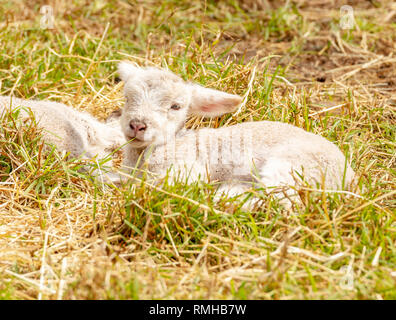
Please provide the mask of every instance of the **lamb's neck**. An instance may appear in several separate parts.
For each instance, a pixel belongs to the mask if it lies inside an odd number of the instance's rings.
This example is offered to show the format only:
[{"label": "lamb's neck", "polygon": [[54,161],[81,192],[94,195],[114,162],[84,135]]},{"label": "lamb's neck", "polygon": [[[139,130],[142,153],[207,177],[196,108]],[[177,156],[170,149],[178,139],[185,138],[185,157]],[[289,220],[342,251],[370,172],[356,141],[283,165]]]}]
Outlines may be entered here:
[{"label": "lamb's neck", "polygon": [[[145,152],[151,152],[155,149],[159,147],[161,147],[166,144],[155,144],[141,148],[135,148],[128,144],[125,150],[125,159],[124,164],[129,167],[135,167],[141,165],[144,160],[143,158]],[[187,129],[183,128],[176,134],[175,139],[180,138],[189,134],[196,134],[196,130]]]},{"label": "lamb's neck", "polygon": [[127,145],[124,156],[125,160],[124,162],[127,166],[132,167],[136,167],[138,164],[139,159],[143,154],[146,149],[147,148],[135,148],[129,145]]}]

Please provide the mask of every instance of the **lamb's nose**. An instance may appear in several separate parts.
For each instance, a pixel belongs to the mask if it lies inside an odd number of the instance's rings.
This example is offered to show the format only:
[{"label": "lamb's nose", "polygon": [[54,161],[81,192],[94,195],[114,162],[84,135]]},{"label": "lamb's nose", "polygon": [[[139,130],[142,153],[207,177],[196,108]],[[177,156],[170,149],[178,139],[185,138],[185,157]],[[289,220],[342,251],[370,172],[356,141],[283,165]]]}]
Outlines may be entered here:
[{"label": "lamb's nose", "polygon": [[138,131],[142,132],[145,131],[147,127],[145,123],[141,122],[135,121],[132,120],[130,123],[130,127],[135,133],[135,135]]}]

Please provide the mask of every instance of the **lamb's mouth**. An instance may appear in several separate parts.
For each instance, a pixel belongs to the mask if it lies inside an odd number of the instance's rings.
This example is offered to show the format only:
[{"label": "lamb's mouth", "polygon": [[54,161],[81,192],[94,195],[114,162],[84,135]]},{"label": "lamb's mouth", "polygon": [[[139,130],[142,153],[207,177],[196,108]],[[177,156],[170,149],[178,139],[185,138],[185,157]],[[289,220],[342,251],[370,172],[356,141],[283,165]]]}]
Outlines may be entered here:
[{"label": "lamb's mouth", "polygon": [[128,141],[128,142],[136,147],[143,147],[149,144],[149,142],[144,140],[139,139],[135,137],[126,136],[128,137],[126,137]]},{"label": "lamb's mouth", "polygon": [[136,137],[131,136],[127,135],[126,136],[126,140],[127,138],[128,142],[135,142],[142,143],[145,141],[143,140],[139,139]]}]

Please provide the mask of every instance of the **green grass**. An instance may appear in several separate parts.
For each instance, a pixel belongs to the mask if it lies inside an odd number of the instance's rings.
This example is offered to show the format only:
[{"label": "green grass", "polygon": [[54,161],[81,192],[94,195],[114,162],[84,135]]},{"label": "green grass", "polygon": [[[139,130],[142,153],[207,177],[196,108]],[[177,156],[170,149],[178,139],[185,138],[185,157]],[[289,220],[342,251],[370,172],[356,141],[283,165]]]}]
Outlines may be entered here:
[{"label": "green grass", "polygon": [[[264,204],[249,213],[241,208],[245,196],[213,203],[214,184],[199,182],[189,185],[181,183],[154,186],[145,181],[132,181],[121,186],[104,185],[81,169],[83,162],[69,160],[52,148],[45,147],[33,118],[23,124],[16,120],[16,113],[7,113],[1,118],[0,136],[0,299],[152,299],[395,299],[396,243],[395,202],[396,172],[395,168],[396,114],[391,102],[395,91],[390,83],[395,65],[394,59],[361,71],[344,80],[343,75],[384,54],[384,42],[396,41],[391,21],[383,22],[392,2],[385,2],[379,7],[355,7],[359,29],[355,29],[337,39],[338,8],[320,8],[323,17],[309,13],[317,8],[296,4],[262,9],[255,1],[202,2],[198,1],[129,2],[116,0],[106,2],[79,0],[56,7],[55,30],[40,30],[40,4],[11,4],[1,0],[0,16],[9,19],[0,26],[0,92],[5,95],[61,101],[102,118],[123,104],[122,87],[116,80],[116,65],[119,60],[128,59],[143,65],[166,66],[184,78],[211,87],[242,95],[249,93],[245,107],[240,114],[213,119],[189,119],[188,127],[221,126],[246,121],[270,120],[287,122],[323,136],[336,143],[350,159],[358,177],[352,195],[303,190],[304,205],[288,213],[271,196],[261,196]],[[342,287],[347,265],[352,265],[354,280],[352,289]],[[318,75],[325,75],[325,82],[315,81]],[[323,109],[342,104],[331,112]],[[368,51],[362,49],[364,36]],[[358,54],[350,52],[347,46],[351,46]]]}]

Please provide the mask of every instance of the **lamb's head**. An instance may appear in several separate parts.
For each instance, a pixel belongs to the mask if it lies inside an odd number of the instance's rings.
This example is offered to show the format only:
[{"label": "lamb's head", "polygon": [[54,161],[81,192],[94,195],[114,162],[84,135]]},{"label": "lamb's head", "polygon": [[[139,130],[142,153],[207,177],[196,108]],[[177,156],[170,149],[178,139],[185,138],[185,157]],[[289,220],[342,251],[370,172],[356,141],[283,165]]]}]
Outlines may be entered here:
[{"label": "lamb's head", "polygon": [[241,97],[215,90],[206,88],[196,84],[189,83],[169,71],[151,67],[146,68],[136,67],[126,62],[120,62],[118,70],[121,78],[125,83],[124,87],[126,102],[120,119],[123,132],[134,148],[141,148],[151,145],[160,145],[173,138],[183,127],[187,118],[191,114],[196,114],[211,117],[234,111],[241,101]]}]

